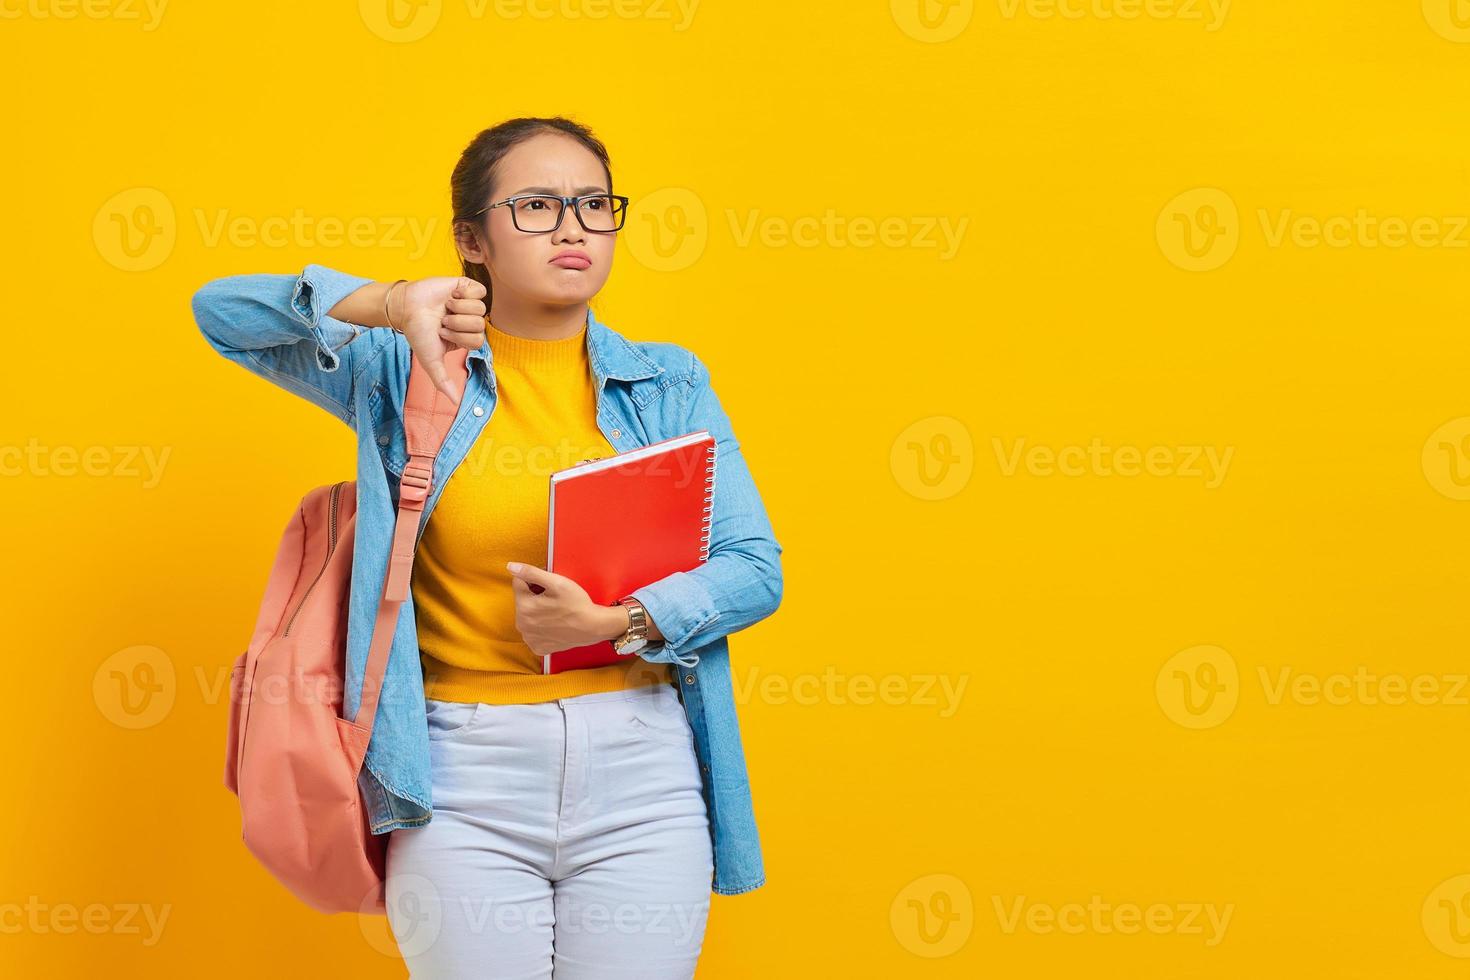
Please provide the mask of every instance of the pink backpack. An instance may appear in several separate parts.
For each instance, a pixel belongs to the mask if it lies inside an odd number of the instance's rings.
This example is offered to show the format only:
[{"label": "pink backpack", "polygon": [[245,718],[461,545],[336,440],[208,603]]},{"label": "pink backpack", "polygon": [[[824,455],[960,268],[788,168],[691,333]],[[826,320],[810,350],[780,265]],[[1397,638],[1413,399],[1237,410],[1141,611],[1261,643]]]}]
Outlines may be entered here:
[{"label": "pink backpack", "polygon": [[[342,717],[346,656],[347,616],[356,514],[355,480],[319,487],[306,494],[283,533],[250,644],[232,666],[224,783],[240,799],[243,843],[267,869],[300,899],[319,911],[384,914],[384,860],[387,835],[372,835],[356,784],[366,755],[400,606],[408,595],[418,525],[430,490],[434,461],[458,409],[435,385],[413,355],[404,415],[408,463],[402,478],[392,553],[374,627],[359,712],[352,721]],[[444,360],[452,385],[461,399],[467,378],[466,349],[452,349]]]}]

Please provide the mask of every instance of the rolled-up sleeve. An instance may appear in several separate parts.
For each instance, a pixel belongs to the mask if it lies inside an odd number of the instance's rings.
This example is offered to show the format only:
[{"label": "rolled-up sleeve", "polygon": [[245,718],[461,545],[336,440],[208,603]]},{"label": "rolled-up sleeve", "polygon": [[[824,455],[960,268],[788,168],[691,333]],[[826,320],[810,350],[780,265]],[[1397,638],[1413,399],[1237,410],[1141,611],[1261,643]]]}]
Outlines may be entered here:
[{"label": "rolled-up sleeve", "polygon": [[715,479],[710,528],[710,546],[707,559],[691,571],[674,573],[631,593],[641,602],[664,638],[645,647],[640,656],[651,662],[674,662],[686,667],[698,664],[698,648],[768,617],[779,607],[783,590],[781,545],[775,537],[766,511],[727,414],[712,387],[707,367],[694,356],[686,396],[686,432],[707,429],[716,439]]},{"label": "rolled-up sleeve", "polygon": [[200,332],[218,353],[257,375],[324,408],[350,426],[354,424],[353,387],[362,365],[387,343],[387,336],[355,342],[363,333],[381,333],[333,318],[328,313],[341,299],[374,280],[311,264],[297,276],[276,274],[248,274],[225,277],[204,284],[193,294],[192,309]]}]

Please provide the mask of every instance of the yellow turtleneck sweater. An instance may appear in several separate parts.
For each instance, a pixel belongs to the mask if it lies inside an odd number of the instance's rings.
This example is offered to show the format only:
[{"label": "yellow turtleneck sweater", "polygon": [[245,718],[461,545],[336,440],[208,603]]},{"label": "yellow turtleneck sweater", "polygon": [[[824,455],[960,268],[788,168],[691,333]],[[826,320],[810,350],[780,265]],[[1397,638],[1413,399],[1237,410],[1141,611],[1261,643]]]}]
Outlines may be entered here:
[{"label": "yellow turtleneck sweater", "polygon": [[546,567],[550,473],[588,458],[612,456],[617,452],[596,426],[596,401],[585,327],[574,336],[550,341],[520,337],[496,329],[486,320],[498,402],[477,440],[446,485],[420,540],[413,567],[412,584],[426,697],[437,700],[502,704],[529,703],[671,681],[669,664],[650,664],[635,654],[619,665],[542,675],[540,658],[523,642],[515,626],[515,605],[508,560]]}]

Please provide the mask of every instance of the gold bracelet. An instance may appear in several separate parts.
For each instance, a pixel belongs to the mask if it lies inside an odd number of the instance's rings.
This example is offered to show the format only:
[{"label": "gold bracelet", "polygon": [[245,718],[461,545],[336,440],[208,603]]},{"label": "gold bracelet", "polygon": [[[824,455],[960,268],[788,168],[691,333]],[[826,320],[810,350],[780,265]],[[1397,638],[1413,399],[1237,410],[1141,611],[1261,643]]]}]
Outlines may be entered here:
[{"label": "gold bracelet", "polygon": [[389,288],[385,294],[385,319],[389,328],[397,331],[398,329],[391,323],[391,316],[389,312],[389,304],[392,290],[398,285],[407,281],[404,279],[399,279],[389,286]]}]

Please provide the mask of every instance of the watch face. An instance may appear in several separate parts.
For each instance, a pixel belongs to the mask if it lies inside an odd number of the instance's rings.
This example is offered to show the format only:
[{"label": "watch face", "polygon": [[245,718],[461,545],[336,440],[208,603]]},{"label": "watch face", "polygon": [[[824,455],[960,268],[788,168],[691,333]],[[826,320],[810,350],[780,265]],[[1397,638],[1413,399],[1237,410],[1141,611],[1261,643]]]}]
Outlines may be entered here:
[{"label": "watch face", "polygon": [[615,646],[616,652],[620,655],[628,655],[636,653],[645,647],[647,644],[646,638],[634,638],[623,644]]}]

